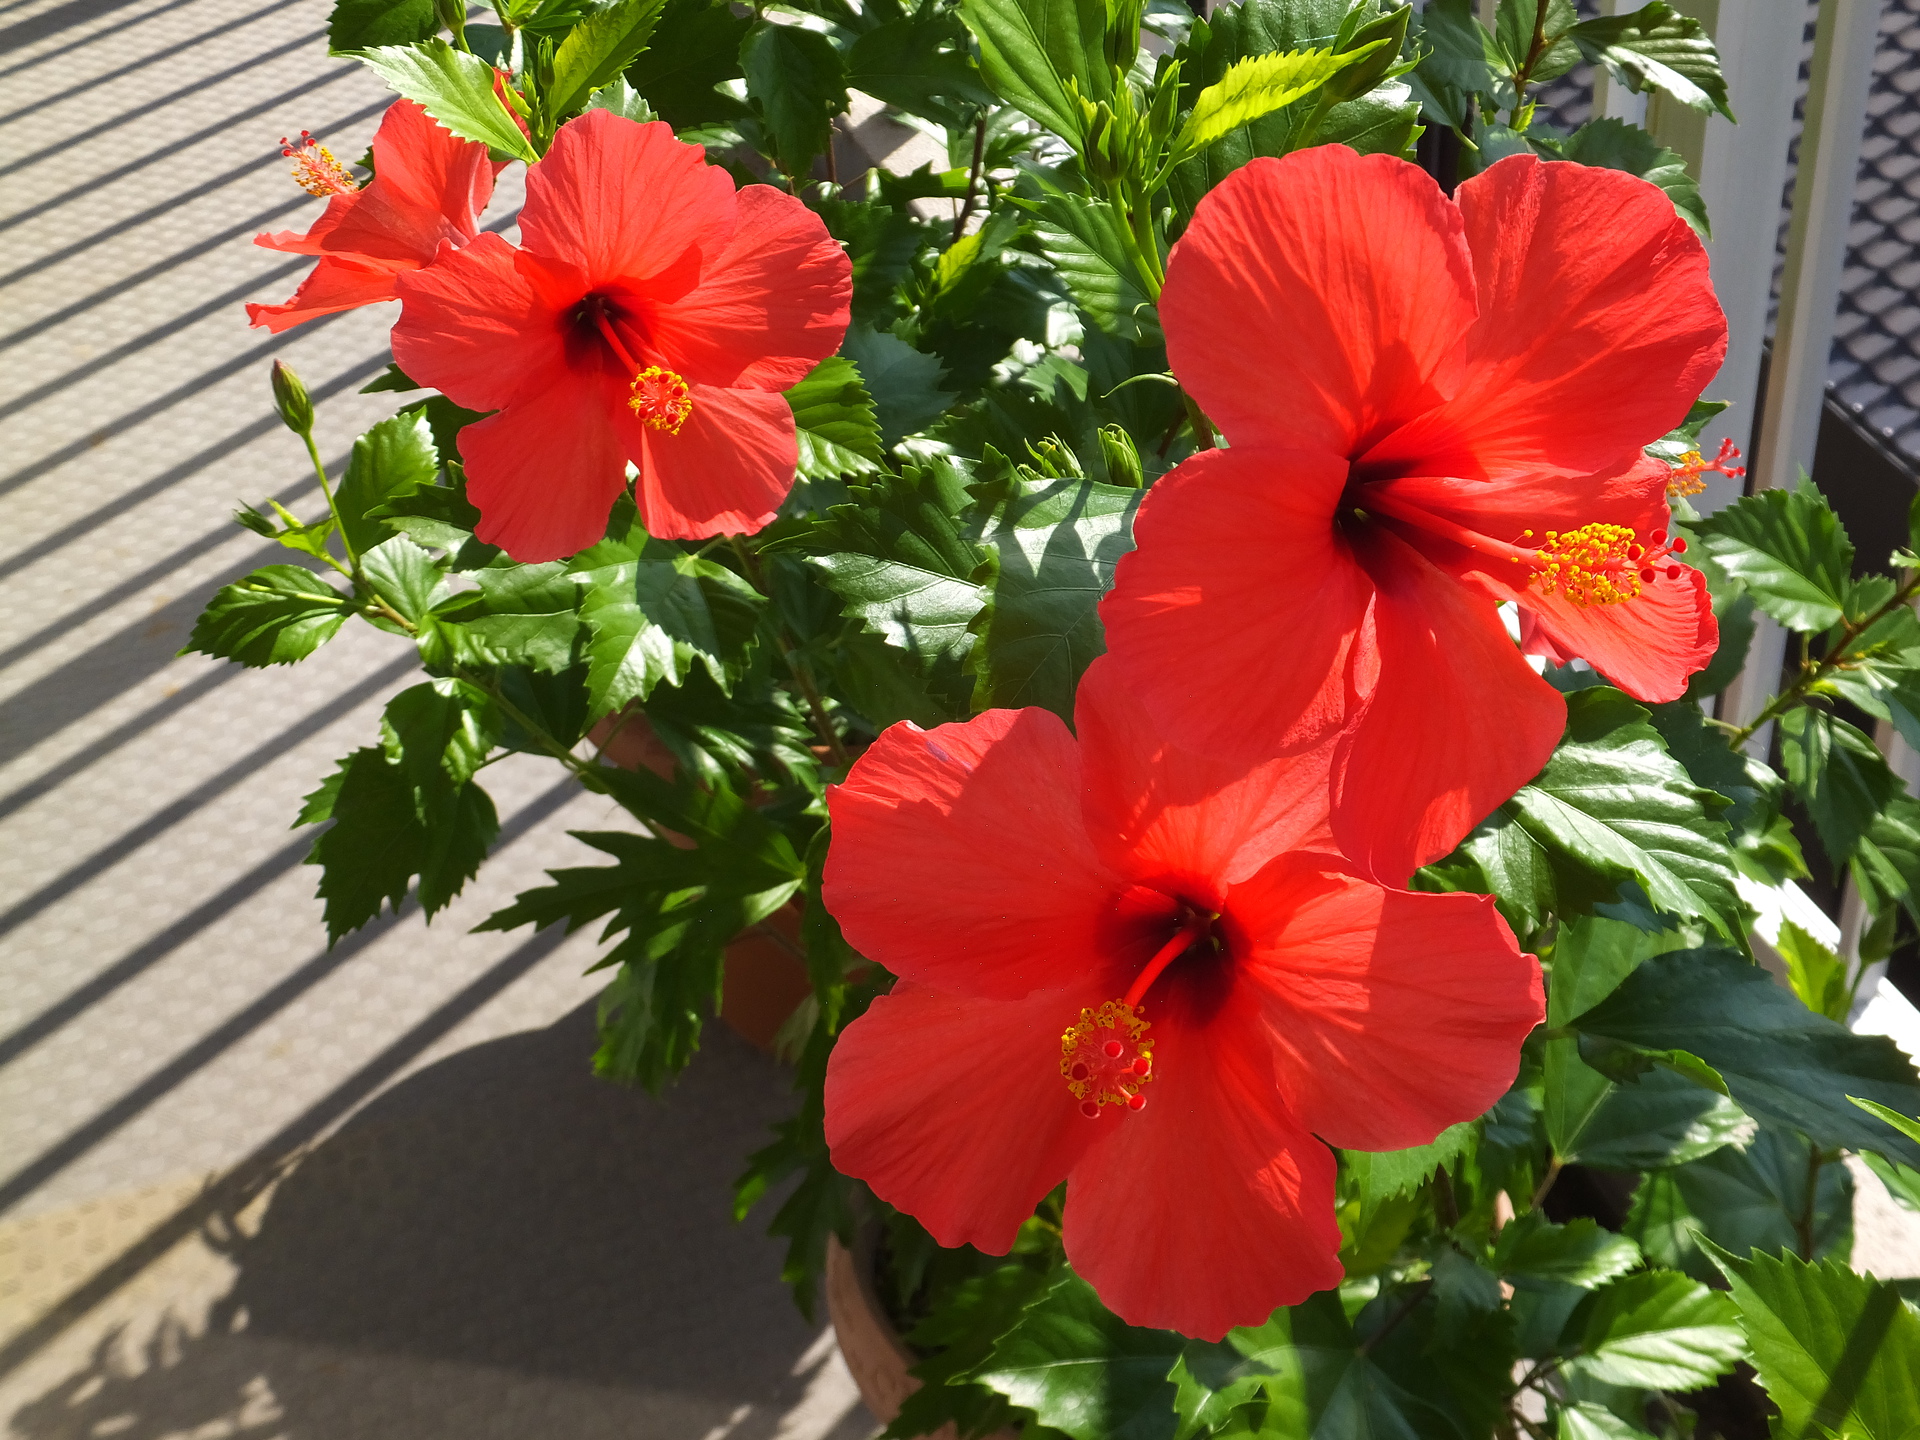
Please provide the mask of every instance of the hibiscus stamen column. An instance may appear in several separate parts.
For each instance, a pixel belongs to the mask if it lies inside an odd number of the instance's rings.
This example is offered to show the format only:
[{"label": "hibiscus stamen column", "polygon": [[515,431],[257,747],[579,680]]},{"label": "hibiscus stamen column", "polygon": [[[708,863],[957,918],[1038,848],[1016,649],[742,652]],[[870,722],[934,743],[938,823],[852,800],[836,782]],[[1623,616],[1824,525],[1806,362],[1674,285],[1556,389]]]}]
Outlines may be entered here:
[{"label": "hibiscus stamen column", "polygon": [[588,312],[603,337],[630,374],[628,405],[647,427],[677,435],[692,410],[688,384],[677,373],[657,365],[641,366],[628,350],[613,327],[604,303],[596,297],[590,297],[587,303]]},{"label": "hibiscus stamen column", "polygon": [[1141,1089],[1152,1077],[1152,1040],[1144,1037],[1149,1024],[1138,1012],[1143,996],[1164,970],[1207,932],[1214,917],[1195,914],[1145,965],[1120,1001],[1107,1000],[1097,1008],[1083,1008],[1077,1021],[1062,1034],[1060,1070],[1086,1118],[1097,1118],[1105,1106],[1122,1104],[1136,1113],[1147,1103]]}]

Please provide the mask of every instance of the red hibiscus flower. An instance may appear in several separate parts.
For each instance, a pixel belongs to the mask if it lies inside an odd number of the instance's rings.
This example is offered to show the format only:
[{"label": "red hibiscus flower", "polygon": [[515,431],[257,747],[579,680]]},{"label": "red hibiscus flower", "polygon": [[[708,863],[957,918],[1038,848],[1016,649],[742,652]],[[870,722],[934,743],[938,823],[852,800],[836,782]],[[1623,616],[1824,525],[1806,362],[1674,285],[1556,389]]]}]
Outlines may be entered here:
[{"label": "red hibiscus flower", "polygon": [[1408,162],[1329,146],[1247,165],[1209,193],[1171,257],[1160,309],[1173,370],[1232,445],[1191,458],[1152,489],[1102,612],[1113,657],[1154,717],[1177,742],[1252,760],[1338,732],[1333,827],[1344,851],[1395,882],[1437,855],[1541,768],[1562,732],[1565,706],[1509,639],[1495,604],[1516,601],[1544,652],[1582,657],[1634,696],[1673,700],[1718,640],[1701,574],[1671,559],[1666,465],[1644,458],[1640,447],[1673,429],[1719,364],[1727,340],[1703,248],[1658,188],[1624,173],[1516,156],[1499,162],[1448,197]]},{"label": "red hibiscus flower", "polygon": [[1430,1142],[1443,1127],[1481,1114],[1512,1082],[1522,1039],[1543,1014],[1540,975],[1486,897],[1395,892],[1352,874],[1337,857],[1292,848],[1323,833],[1326,755],[1268,762],[1250,771],[1165,746],[1106,658],[1089,668],[1076,697],[1077,738],[1050,711],[1001,709],[926,732],[907,722],[888,729],[828,796],[833,825],[823,896],[853,945],[900,977],[836,1042],[826,1077],[826,1131],[835,1166],[918,1218],[940,1242],[1004,1254],[1038,1201],[1066,1179],[1064,1246],[1075,1268],[1126,1321],[1214,1339],[1340,1280],[1331,1145],[1381,1151]]},{"label": "red hibiscus flower", "polygon": [[250,324],[278,333],[313,317],[396,298],[395,277],[431,264],[443,245],[464,246],[476,236],[478,215],[490,200],[497,170],[484,145],[455,138],[411,101],[399,100],[387,110],[372,142],[375,178],[361,189],[330,152],[305,133],[283,151],[295,161],[295,176],[310,193],[331,198],[323,214],[303,236],[290,231],[259,235],[254,242],[264,248],[319,257],[319,262],[285,305],[247,305]]},{"label": "red hibiscus flower", "polygon": [[818,217],[793,196],[756,184],[737,192],[726,170],[705,164],[702,147],[679,142],[665,123],[644,124],[594,110],[561,127],[547,156],[529,169],[520,249],[490,234],[401,281],[403,313],[393,332],[394,357],[408,374],[466,407],[500,412],[459,432],[470,497],[483,515],[476,535],[524,562],[560,558],[599,540],[630,461],[638,470],[636,497],[645,527],[655,536],[685,539],[756,530],[771,520],[796,477],[797,437],[792,411],[781,394],[838,349],[849,321],[851,264]]}]

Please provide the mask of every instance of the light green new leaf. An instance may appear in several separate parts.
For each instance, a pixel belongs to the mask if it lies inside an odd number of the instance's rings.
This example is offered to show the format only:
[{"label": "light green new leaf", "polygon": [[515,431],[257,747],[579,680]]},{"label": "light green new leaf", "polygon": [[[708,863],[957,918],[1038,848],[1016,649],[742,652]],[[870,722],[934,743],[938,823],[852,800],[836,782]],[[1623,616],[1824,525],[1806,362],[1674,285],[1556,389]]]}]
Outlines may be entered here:
[{"label": "light green new leaf", "polygon": [[1177,164],[1242,126],[1281,109],[1319,88],[1344,68],[1368,57],[1386,42],[1379,41],[1338,55],[1327,49],[1303,50],[1250,56],[1233,63],[1219,81],[1201,91],[1171,147],[1169,161]]},{"label": "light green new leaf", "polygon": [[801,382],[784,393],[794,414],[799,447],[797,473],[801,479],[811,480],[877,473],[883,452],[873,399],[868,393],[855,363],[837,355],[819,363]]},{"label": "light green new leaf", "polygon": [[1704,549],[1721,568],[1742,582],[1759,607],[1788,628],[1820,631],[1840,621],[1849,587],[1854,548],[1837,516],[1810,484],[1794,490],[1775,488],[1747,496],[1692,525]]},{"label": "light green new leaf", "polygon": [[239,581],[219,589],[199,618],[182,653],[202,653],[256,668],[300,661],[334,636],[350,612],[351,601],[317,574],[294,565],[274,565],[260,568]]},{"label": "light green new leaf", "polygon": [[613,81],[647,47],[665,0],[619,0],[607,8],[590,14],[570,31],[553,58],[553,79],[546,96],[552,116],[563,119],[585,105],[592,91]]},{"label": "light green new leaf", "polygon": [[453,134],[532,163],[539,158],[528,139],[495,92],[495,71],[480,57],[456,50],[437,37],[411,47],[382,46],[362,51],[359,58],[379,74],[391,90],[421,105],[430,117]]},{"label": "light green new leaf", "polygon": [[1828,1260],[1811,1265],[1795,1257],[1755,1254],[1745,1261],[1727,1253],[1713,1257],[1727,1278],[1760,1380],[1780,1413],[1773,1432],[1781,1440],[1911,1440],[1920,1434],[1920,1317],[1904,1304],[1894,1288]]},{"label": "light green new leaf", "polygon": [[1909,1117],[1884,1105],[1849,1095],[1850,1102],[1882,1120],[1913,1140],[1920,1143],[1920,1118]]},{"label": "light green new leaf", "polygon": [[1580,1355],[1566,1363],[1570,1371],[1610,1384],[1660,1389],[1679,1393],[1710,1385],[1746,1354],[1733,1303],[1726,1296],[1680,1273],[1650,1270],[1615,1281],[1597,1294],[1580,1340]]},{"label": "light green new leaf", "polygon": [[1603,1406],[1592,1402],[1584,1402],[1561,1409],[1559,1414],[1557,1440],[1654,1440],[1650,1433],[1628,1423]]},{"label": "light green new leaf", "polygon": [[1794,992],[1811,1011],[1844,1024],[1851,1005],[1852,995],[1848,982],[1848,965],[1844,959],[1791,921],[1783,921],[1774,946],[1787,966],[1789,982]]}]

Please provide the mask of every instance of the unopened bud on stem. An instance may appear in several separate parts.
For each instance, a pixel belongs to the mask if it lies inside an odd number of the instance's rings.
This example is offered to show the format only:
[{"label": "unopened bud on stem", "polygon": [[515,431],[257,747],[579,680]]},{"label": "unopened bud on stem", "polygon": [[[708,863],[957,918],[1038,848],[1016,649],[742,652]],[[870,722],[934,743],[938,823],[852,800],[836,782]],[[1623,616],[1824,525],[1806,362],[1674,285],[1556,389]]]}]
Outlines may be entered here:
[{"label": "unopened bud on stem", "polygon": [[294,372],[282,362],[276,360],[272,365],[271,382],[276,410],[289,429],[304,438],[310,434],[313,425],[314,413],[312,403],[305,386]]}]

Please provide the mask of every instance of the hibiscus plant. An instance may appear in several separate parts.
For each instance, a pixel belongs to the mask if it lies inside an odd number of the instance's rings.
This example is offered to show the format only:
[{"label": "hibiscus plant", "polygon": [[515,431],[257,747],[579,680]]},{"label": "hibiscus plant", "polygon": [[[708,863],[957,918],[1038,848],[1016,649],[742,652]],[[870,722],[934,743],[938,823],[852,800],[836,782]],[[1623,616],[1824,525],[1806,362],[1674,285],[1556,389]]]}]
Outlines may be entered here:
[{"label": "hibiscus plant", "polygon": [[[1702,517],[1689,501],[1738,457],[1696,448],[1727,337],[1701,241],[1709,221],[1681,158],[1618,119],[1556,130],[1539,88],[1583,61],[1705,113],[1728,108],[1711,39],[1664,2],[1583,22],[1569,0],[1499,0],[1490,29],[1469,0],[1239,0],[1200,16],[1174,0],[495,0],[338,0],[329,37],[398,93],[357,172],[307,134],[285,148],[323,215],[258,243],[318,261],[289,302],[249,308],[271,330],[394,300],[392,415],[361,436],[336,484],[320,466],[308,393],[276,365],[278,412],[309,449],[326,509],[237,517],[297,554],[219,591],[188,648],[256,667],[297,663],[355,619],[416,643],[423,673],[301,811],[333,940],[414,894],[429,919],[478,872],[499,829],[483,770],[512,752],[548,757],[632,818],[481,927],[602,927],[599,1073],[658,1089],[695,1053],[737,936],[771,939],[812,984],[782,1032],[799,1105],[739,1183],[742,1214],[774,1189],[796,1298],[810,1309],[832,1245],[868,1259],[921,1382],[888,1432],[1075,1436],[1671,1436],[1760,1433],[1750,1363],[1788,1435],[1908,1435],[1919,1411],[1920,1318],[1893,1286],[1849,1270],[1855,1154],[1903,1204],[1920,1202],[1920,1075],[1890,1040],[1849,1031],[1867,967],[1910,939],[1920,904],[1920,813],[1863,728],[1882,721],[1920,745],[1920,558],[1860,575],[1848,534],[1812,487],[1756,493]],[[1776,696],[1751,723],[1714,713],[1763,619],[1798,637]],[[849,135],[855,92],[945,155],[906,173],[867,165]],[[1868,920],[1845,955],[1793,921],[1805,878],[1854,884]],[[497,176],[524,166],[524,209],[488,216]]]}]

